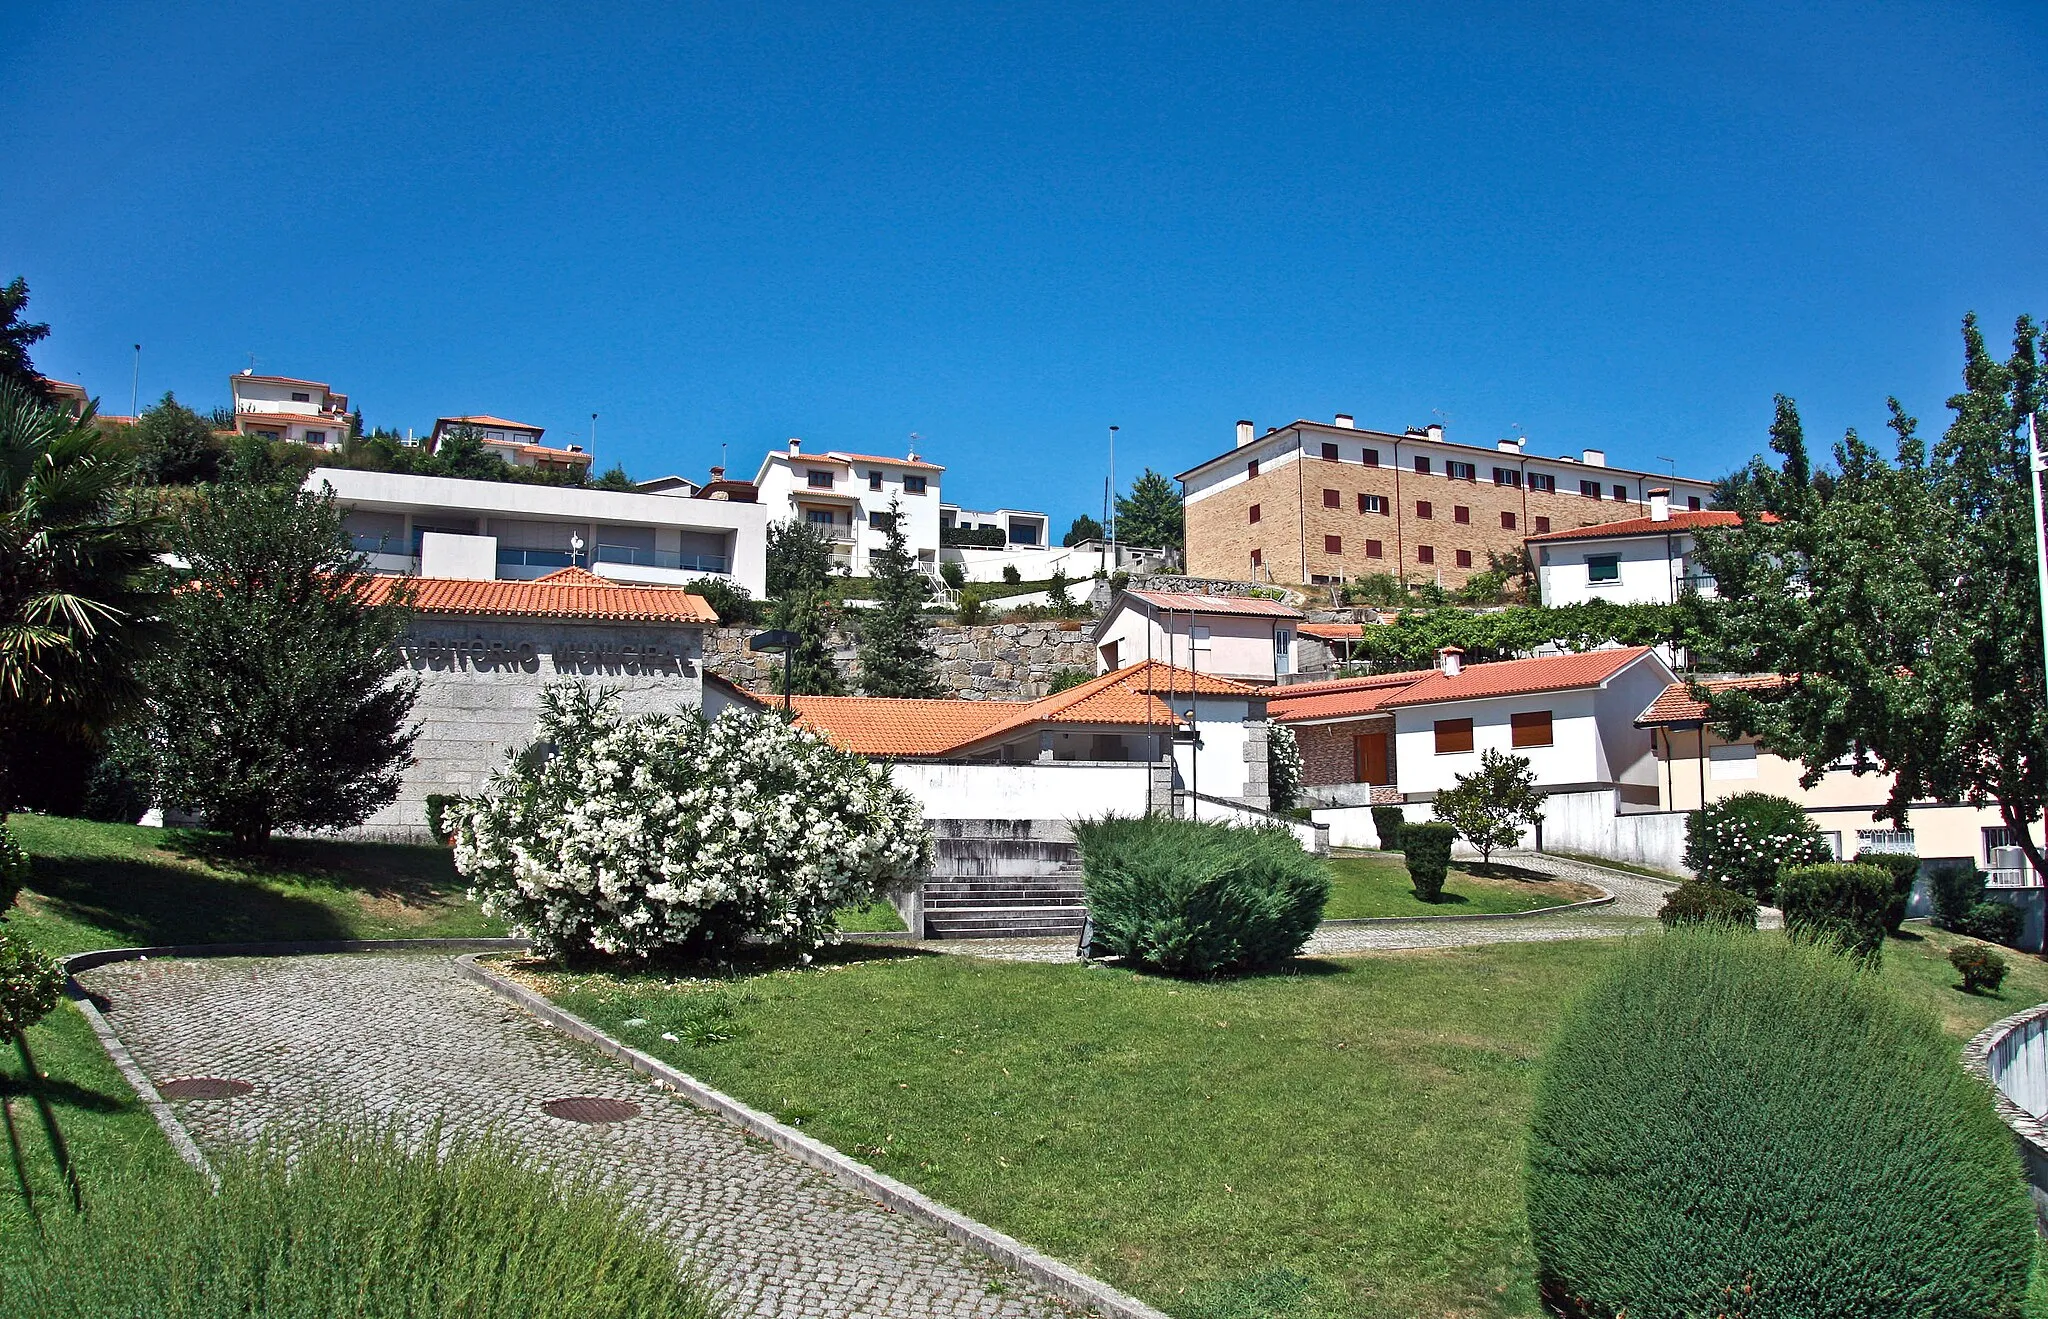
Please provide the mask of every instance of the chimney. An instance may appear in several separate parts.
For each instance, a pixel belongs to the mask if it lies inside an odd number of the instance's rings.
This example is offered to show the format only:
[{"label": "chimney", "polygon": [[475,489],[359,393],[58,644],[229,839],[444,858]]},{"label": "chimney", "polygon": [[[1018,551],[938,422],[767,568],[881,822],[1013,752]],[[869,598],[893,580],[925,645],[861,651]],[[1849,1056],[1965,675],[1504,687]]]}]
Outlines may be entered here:
[{"label": "chimney", "polygon": [[1461,674],[1463,650],[1455,645],[1442,647],[1439,651],[1441,670],[1446,677],[1455,678]]},{"label": "chimney", "polygon": [[580,453],[584,452],[582,446],[572,444],[567,447],[569,452],[576,453]]},{"label": "chimney", "polygon": [[1236,424],[1237,443],[1239,447],[1252,443],[1255,437],[1255,430],[1254,423],[1249,420],[1239,420]]},{"label": "chimney", "polygon": [[1441,442],[1444,438],[1444,427],[1439,423],[1431,423],[1425,427],[1425,437],[1430,440]]},{"label": "chimney", "polygon": [[710,481],[715,483],[724,480],[726,469],[722,466],[713,465],[709,470]]},{"label": "chimney", "polygon": [[1351,414],[1335,414],[1334,425],[1339,428],[1350,429],[1355,428],[1355,420]]},{"label": "chimney", "polygon": [[1587,466],[1602,467],[1606,465],[1605,455],[1603,450],[1591,448],[1585,448],[1582,452],[1582,463]]},{"label": "chimney", "polygon": [[1665,488],[1652,488],[1648,493],[1650,504],[1650,517],[1653,522],[1667,522],[1670,518],[1671,491]]},{"label": "chimney", "polygon": [[1524,440],[1520,439],[1502,439],[1497,441],[1497,449],[1503,452],[1519,454],[1523,451]]},{"label": "chimney", "polygon": [[787,451],[790,457],[794,457],[799,456],[801,451],[801,440],[797,437],[790,437],[787,446]]}]

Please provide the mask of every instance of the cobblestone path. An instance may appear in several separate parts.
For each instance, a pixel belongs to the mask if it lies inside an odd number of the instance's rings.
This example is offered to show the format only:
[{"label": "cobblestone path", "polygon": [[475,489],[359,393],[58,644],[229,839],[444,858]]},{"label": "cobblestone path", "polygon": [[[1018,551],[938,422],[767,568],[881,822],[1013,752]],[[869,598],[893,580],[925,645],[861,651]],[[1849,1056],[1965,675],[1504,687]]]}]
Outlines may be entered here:
[{"label": "cobblestone path", "polygon": [[[627,1195],[685,1249],[739,1316],[1053,1316],[1073,1313],[1033,1284],[670,1094],[629,1069],[556,1033],[456,972],[447,953],[117,963],[85,972],[81,982],[110,1004],[109,1019],[153,1081],[205,1076],[244,1079],[256,1087],[242,1098],[169,1101],[203,1148],[246,1140],[273,1125],[358,1115],[421,1126],[438,1116],[451,1132],[495,1132],[558,1169],[590,1168],[618,1181]],[[641,1116],[591,1127],[545,1115],[539,1104],[572,1095],[630,1100]]]}]

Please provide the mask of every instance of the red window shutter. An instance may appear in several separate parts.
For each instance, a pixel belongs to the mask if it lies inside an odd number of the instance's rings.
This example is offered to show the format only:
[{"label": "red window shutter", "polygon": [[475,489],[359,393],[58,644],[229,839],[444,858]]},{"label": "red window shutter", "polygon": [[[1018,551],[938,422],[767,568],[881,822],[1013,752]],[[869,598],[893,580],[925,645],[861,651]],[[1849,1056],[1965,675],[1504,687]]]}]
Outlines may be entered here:
[{"label": "red window shutter", "polygon": [[1460,549],[1455,552],[1456,566],[1462,568],[1469,568],[1473,566],[1473,552],[1465,549]]},{"label": "red window shutter", "polygon": [[1418,545],[1417,550],[1417,561],[1421,564],[1434,564],[1434,551],[1431,545]]},{"label": "red window shutter", "polygon": [[1342,554],[1342,540],[1340,535],[1325,535],[1324,540],[1325,554],[1338,555]]}]

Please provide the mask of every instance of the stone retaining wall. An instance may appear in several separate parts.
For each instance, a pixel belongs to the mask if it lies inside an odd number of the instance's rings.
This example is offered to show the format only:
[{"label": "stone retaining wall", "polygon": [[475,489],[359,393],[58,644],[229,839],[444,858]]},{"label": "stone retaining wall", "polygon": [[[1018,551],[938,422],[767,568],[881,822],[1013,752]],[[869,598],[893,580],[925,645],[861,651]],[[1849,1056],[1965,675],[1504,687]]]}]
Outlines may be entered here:
[{"label": "stone retaining wall", "polygon": [[[969,626],[937,625],[930,630],[940,676],[948,695],[967,700],[1025,700],[1047,695],[1053,671],[1067,666],[1095,674],[1094,621],[1064,624],[1050,621]],[[749,690],[767,693],[779,690],[780,664],[778,657],[752,654],[746,644],[757,628],[720,628],[707,630],[705,637],[706,668]],[[839,674],[848,691],[857,691],[856,635],[843,627],[827,634]]]}]

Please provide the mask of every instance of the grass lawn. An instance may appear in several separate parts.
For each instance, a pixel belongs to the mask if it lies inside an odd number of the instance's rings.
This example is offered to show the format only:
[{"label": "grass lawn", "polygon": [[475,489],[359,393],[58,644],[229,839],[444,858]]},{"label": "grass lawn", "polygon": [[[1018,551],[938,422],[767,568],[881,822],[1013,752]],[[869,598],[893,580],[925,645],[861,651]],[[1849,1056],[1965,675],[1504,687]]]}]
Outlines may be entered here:
[{"label": "grass lawn", "polygon": [[904,932],[906,927],[893,906],[886,899],[878,898],[864,908],[842,908],[835,912],[835,921],[840,929],[853,933]]},{"label": "grass lawn", "polygon": [[[1615,951],[1605,940],[1310,960],[1295,974],[1210,984],[1174,982],[1105,969],[845,949],[840,962],[714,981],[521,972],[599,1026],[1006,1231],[1110,1280],[1183,1319],[1536,1314],[1519,1188],[1523,1134],[1543,1051],[1562,1009]],[[1934,1011],[1957,1039],[2048,994],[2048,964],[2017,953],[2001,996],[1964,996],[1944,958],[1953,936],[1920,932],[1887,946],[1884,979]]]},{"label": "grass lawn", "polygon": [[1595,898],[1600,891],[1574,881],[1553,878],[1511,865],[1497,864],[1483,872],[1475,863],[1453,862],[1440,903],[1424,903],[1414,895],[1404,860],[1398,852],[1364,852],[1330,858],[1331,892],[1324,919],[1400,916],[1430,916],[1513,913]]}]

